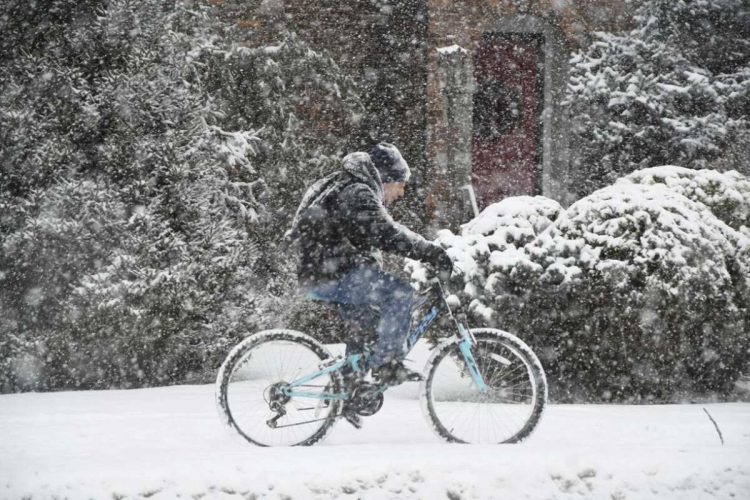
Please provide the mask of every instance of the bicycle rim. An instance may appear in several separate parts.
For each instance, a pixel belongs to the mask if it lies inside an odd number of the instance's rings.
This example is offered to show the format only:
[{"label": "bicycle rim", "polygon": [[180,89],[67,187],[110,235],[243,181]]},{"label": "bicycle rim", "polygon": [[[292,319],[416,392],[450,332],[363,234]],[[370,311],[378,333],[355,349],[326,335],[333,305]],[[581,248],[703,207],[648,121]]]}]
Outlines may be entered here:
[{"label": "bicycle rim", "polygon": [[450,344],[434,358],[425,387],[424,401],[427,406],[428,415],[440,436],[453,442],[486,444],[516,442],[526,437],[537,423],[546,400],[546,386],[541,368],[536,359],[529,356],[520,346],[501,336],[481,336],[472,351],[479,371],[487,387],[486,392],[481,392],[465,366],[465,362],[457,343]]},{"label": "bicycle rim", "polygon": [[[313,444],[324,436],[337,415],[338,402],[312,397],[294,397],[281,399],[285,414],[276,420],[276,428],[267,423],[279,414],[271,408],[271,403],[278,392],[276,388],[318,371],[321,361],[328,357],[313,343],[300,341],[298,336],[281,333],[248,344],[230,355],[220,383],[220,404],[230,425],[249,441],[262,446],[285,446]],[[313,395],[337,390],[339,386],[334,374],[324,374],[308,382],[297,389]]]}]

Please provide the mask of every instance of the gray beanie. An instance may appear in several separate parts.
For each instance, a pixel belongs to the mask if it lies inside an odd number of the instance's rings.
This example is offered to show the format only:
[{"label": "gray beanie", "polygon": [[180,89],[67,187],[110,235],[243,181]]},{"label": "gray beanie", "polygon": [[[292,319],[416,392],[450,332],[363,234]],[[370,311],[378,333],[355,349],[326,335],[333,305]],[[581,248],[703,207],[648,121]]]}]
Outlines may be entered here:
[{"label": "gray beanie", "polygon": [[374,147],[369,153],[371,158],[381,177],[382,183],[405,182],[409,180],[411,173],[408,165],[397,148],[393,145],[385,142],[381,142]]}]

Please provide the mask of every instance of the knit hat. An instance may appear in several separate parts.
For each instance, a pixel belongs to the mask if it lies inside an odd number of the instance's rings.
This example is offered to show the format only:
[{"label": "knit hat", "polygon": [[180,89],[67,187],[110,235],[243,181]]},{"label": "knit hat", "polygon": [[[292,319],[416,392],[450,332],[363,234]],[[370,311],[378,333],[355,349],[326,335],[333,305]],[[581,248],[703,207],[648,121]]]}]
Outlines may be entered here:
[{"label": "knit hat", "polygon": [[370,156],[381,177],[382,183],[405,182],[409,180],[411,173],[408,165],[397,148],[393,145],[385,142],[381,142],[374,147],[369,153]]}]

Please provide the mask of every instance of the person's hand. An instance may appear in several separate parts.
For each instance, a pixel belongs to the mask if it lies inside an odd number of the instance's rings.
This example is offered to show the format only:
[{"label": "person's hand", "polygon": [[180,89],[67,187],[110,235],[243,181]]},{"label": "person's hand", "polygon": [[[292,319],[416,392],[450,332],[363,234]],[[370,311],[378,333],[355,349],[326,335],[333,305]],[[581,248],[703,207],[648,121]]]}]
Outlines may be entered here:
[{"label": "person's hand", "polygon": [[453,270],[453,261],[444,249],[438,246],[436,253],[433,263],[439,276],[441,280],[449,279]]}]

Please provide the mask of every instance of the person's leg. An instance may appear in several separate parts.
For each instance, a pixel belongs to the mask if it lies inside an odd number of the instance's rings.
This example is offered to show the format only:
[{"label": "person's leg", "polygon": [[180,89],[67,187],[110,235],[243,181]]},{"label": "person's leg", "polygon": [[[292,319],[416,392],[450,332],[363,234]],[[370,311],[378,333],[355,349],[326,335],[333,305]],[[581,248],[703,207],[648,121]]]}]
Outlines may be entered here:
[{"label": "person's leg", "polygon": [[404,349],[410,323],[412,307],[414,300],[414,290],[411,286],[395,277],[374,267],[366,267],[362,266],[355,269],[344,278],[341,283],[342,287],[346,289],[350,303],[362,306],[367,305],[378,305],[380,314],[377,319],[377,337],[370,360],[370,367],[376,368],[392,360],[401,361],[405,355]]},{"label": "person's leg", "polygon": [[[370,366],[376,368],[392,360],[401,361],[405,355],[404,349],[410,323],[412,306],[414,302],[414,290],[411,286],[395,277],[375,267],[367,266],[360,266],[353,269],[337,282],[313,288],[313,293],[323,300],[329,300],[344,305],[344,311],[359,310],[359,314],[368,306],[376,306],[380,309],[377,318],[377,338],[373,355],[370,359]],[[371,324],[375,318],[376,311],[372,310],[373,316],[366,316],[362,322]],[[363,323],[364,327],[370,326]]]},{"label": "person's leg", "polygon": [[347,356],[356,353],[362,353],[367,345],[372,344],[377,332],[378,319],[380,316],[380,307],[371,304],[357,305],[346,303],[337,303],[338,316],[344,321],[346,329],[345,339],[346,349],[345,353]]},{"label": "person's leg", "polygon": [[345,324],[347,328],[347,336],[341,340],[346,344],[346,356],[357,352],[362,352],[366,339],[371,337],[375,334],[379,315],[379,307],[366,304],[360,304],[360,299],[352,301],[351,291],[346,285],[342,286],[342,279],[331,281],[307,287],[306,292],[307,298],[318,301],[330,303],[335,309],[338,316]]}]

